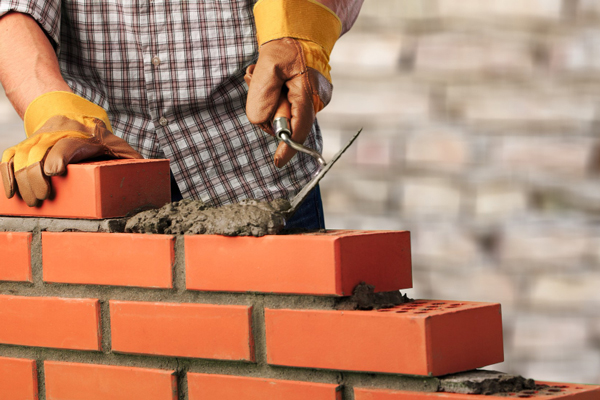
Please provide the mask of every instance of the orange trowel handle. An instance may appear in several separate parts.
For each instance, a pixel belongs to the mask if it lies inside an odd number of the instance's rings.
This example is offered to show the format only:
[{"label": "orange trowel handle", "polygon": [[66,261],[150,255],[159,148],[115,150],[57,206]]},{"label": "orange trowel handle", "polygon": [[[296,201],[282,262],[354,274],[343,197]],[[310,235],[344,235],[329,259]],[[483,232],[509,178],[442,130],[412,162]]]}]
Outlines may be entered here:
[{"label": "orange trowel handle", "polygon": [[281,117],[285,117],[288,121],[288,124],[291,119],[291,105],[287,98],[287,90],[283,90],[285,91],[282,91],[278,102],[278,107],[274,115],[274,119]]},{"label": "orange trowel handle", "polygon": [[291,136],[292,136],[290,123],[291,117],[291,105],[287,98],[287,91],[282,91],[279,100],[279,105],[274,115],[273,124],[273,129],[275,136],[293,149],[302,152],[311,156],[319,163],[320,170],[326,163],[322,156],[316,151],[306,147],[303,145],[292,140]]}]

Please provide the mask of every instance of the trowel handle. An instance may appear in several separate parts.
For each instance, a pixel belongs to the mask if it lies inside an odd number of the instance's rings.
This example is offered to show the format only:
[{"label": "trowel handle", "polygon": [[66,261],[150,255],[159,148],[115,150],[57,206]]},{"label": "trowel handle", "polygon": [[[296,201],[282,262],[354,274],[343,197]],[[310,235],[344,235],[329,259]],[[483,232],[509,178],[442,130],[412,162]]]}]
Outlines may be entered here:
[{"label": "trowel handle", "polygon": [[289,122],[291,119],[291,105],[287,98],[287,90],[283,91],[282,91],[278,101],[278,107],[274,115],[274,119],[276,119],[280,117],[285,117]]},{"label": "trowel handle", "polygon": [[295,150],[305,153],[313,157],[319,163],[319,169],[323,168],[326,164],[326,163],[321,154],[303,145],[292,140],[292,136],[290,124],[291,116],[291,105],[287,98],[287,90],[281,93],[277,110],[274,115],[273,126],[273,130],[276,137]]},{"label": "trowel handle", "polygon": [[277,107],[277,109],[273,118],[273,132],[276,138],[283,141],[292,140],[292,131],[290,125],[290,121],[292,118],[292,106],[287,98],[287,90],[282,90]]},{"label": "trowel handle", "polygon": [[278,107],[274,115],[273,124],[273,130],[276,137],[280,140],[286,139],[291,140],[291,130],[290,126],[291,114],[291,105],[287,98],[287,91],[282,91],[278,101]]}]

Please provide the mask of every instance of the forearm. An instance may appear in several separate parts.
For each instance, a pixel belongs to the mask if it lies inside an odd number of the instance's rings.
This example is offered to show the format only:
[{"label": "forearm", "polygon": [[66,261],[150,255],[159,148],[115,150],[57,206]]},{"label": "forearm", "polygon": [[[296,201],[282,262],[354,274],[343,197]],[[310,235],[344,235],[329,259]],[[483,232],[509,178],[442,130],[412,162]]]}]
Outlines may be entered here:
[{"label": "forearm", "polygon": [[72,91],[62,77],[57,58],[52,45],[36,21],[27,15],[13,12],[5,15],[0,19],[0,81],[8,98],[19,115],[23,118],[27,106],[39,95],[52,91]]},{"label": "forearm", "polygon": [[342,22],[342,35],[348,31],[352,27],[358,16],[364,0],[316,0],[330,9],[339,17]]}]

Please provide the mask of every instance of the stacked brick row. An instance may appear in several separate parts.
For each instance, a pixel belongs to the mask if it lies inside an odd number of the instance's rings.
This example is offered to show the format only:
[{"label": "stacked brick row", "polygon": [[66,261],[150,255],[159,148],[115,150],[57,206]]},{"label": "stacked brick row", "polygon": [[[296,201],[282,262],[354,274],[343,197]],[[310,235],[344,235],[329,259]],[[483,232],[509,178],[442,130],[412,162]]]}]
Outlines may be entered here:
[{"label": "stacked brick row", "polygon": [[[230,238],[215,236],[192,236],[181,239],[184,249],[178,260],[174,236],[83,232],[0,232],[0,252],[4,255],[0,277],[4,294],[0,295],[0,353],[28,354],[25,348],[36,347],[73,352],[94,352],[113,355],[117,365],[58,361],[44,357],[38,362],[17,358],[0,358],[10,378],[3,390],[38,387],[36,367],[43,369],[46,398],[76,398],[76,393],[105,390],[111,393],[123,385],[131,390],[126,398],[172,398],[176,380],[175,372],[122,366],[129,354],[191,359],[203,359],[331,370],[421,375],[441,375],[480,367],[502,360],[502,330],[499,304],[434,301],[419,301],[389,309],[374,311],[343,311],[324,308],[322,300],[319,309],[279,308],[277,294],[340,296],[365,279],[384,289],[411,286],[409,232],[367,232],[337,231],[328,233],[258,238]],[[190,372],[186,374],[188,398],[223,398],[196,394],[221,387],[222,380],[234,380],[242,391],[255,384],[261,393],[269,379],[241,379]],[[273,391],[288,387],[322,391],[324,398],[337,398],[337,385],[278,382]],[[269,293],[269,306],[257,304],[257,294],[232,296],[233,304],[224,304],[219,292]],[[41,247],[41,274],[32,272],[32,254]],[[194,294],[180,293],[190,291],[217,292],[205,297],[208,303],[193,302]],[[158,289],[167,291],[164,301],[151,301]],[[180,287],[174,275],[184,273],[185,287]],[[376,268],[384,262],[396,268]],[[261,345],[256,347],[256,336],[263,337]],[[291,250],[290,241],[295,242],[295,254]],[[109,386],[95,387],[106,380]],[[78,297],[85,292],[93,297]]]},{"label": "stacked brick row", "polygon": [[[331,399],[342,400],[442,398],[463,399],[466,395],[437,393],[437,376],[470,370],[503,361],[502,326],[500,304],[435,300],[418,300],[390,308],[366,311],[335,309],[336,299],[350,294],[362,280],[385,292],[412,287],[410,237],[407,231],[340,231],[261,237],[184,236],[91,232],[49,232],[36,229],[31,232],[0,231],[0,399],[22,400],[123,399],[189,400],[210,399]],[[520,397],[591,399],[599,394],[600,388],[570,385],[553,386],[555,392],[513,393]],[[68,167],[94,169],[92,182],[101,181],[106,169],[118,169],[111,179],[122,183],[137,175],[119,168],[126,164],[142,170],[149,164],[113,161]],[[121,195],[122,203],[138,208],[139,193],[129,187],[126,196],[117,185],[101,204]],[[72,209],[58,197],[29,213],[72,213]],[[10,207],[0,208],[0,213],[16,214],[12,198]],[[69,173],[69,180],[89,179]],[[102,197],[97,189],[92,197]]]}]

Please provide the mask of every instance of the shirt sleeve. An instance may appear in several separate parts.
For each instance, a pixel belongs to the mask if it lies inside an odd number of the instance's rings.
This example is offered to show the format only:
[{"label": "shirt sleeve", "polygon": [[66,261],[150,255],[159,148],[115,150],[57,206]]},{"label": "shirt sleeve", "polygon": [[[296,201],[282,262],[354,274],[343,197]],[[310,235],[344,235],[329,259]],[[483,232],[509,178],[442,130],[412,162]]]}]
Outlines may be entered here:
[{"label": "shirt sleeve", "polygon": [[326,6],[334,12],[340,19],[342,23],[342,35],[351,29],[358,16],[364,0],[315,0]]},{"label": "shirt sleeve", "polygon": [[4,15],[12,11],[26,14],[35,19],[51,41],[54,48],[58,53],[59,47],[60,28],[61,16],[61,0],[0,0],[0,18]]}]

